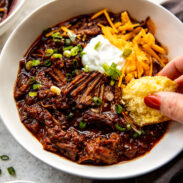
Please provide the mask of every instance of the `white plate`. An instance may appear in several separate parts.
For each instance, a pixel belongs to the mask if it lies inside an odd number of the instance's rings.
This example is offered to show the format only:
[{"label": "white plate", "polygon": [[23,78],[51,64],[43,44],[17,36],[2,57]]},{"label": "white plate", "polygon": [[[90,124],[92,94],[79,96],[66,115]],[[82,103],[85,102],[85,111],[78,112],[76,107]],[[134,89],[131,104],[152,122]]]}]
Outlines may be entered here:
[{"label": "white plate", "polygon": [[21,24],[12,34],[8,40],[2,52],[0,63],[0,114],[5,124],[11,133],[21,145],[37,158],[58,169],[69,173],[85,177],[100,179],[115,179],[132,177],[146,173],[155,169],[165,164],[177,155],[183,149],[183,125],[173,123],[164,138],[153,148],[151,152],[144,156],[135,160],[110,166],[94,166],[80,165],[72,162],[66,159],[49,152],[43,150],[42,146],[27,130],[20,122],[13,96],[13,88],[17,75],[19,61],[33,42],[41,33],[45,28],[77,15],[95,12],[104,8],[109,7],[111,11],[118,12],[124,10],[128,10],[132,16],[139,20],[143,20],[148,16],[152,17],[157,27],[157,38],[169,48],[169,57],[173,58],[183,53],[183,25],[176,17],[160,6],[150,2],[151,1],[137,0],[99,0],[57,0],[44,5],[24,20]]},{"label": "white plate", "polygon": [[14,5],[13,3],[12,9],[8,16],[5,20],[0,23],[0,35],[4,33],[4,32],[8,30],[9,27],[13,24],[17,17],[18,12],[19,12],[23,5],[25,1],[26,0],[15,0]]}]

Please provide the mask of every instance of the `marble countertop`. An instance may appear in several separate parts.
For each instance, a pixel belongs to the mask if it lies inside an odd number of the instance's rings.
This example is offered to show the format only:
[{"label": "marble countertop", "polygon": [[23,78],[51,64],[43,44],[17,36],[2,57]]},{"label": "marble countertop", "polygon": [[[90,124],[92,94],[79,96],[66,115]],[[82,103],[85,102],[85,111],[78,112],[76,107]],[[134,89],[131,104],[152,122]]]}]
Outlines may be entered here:
[{"label": "marble countertop", "polygon": [[[10,161],[0,161],[0,169],[2,170],[2,174],[0,176],[0,183],[3,183],[7,181],[14,180],[24,180],[35,181],[35,183],[102,183],[106,182],[121,183],[144,183],[148,181],[150,183],[164,183],[164,182],[168,183],[174,174],[179,170],[183,168],[183,153],[181,154],[175,159],[169,163],[165,166],[147,175],[136,178],[126,180],[110,181],[103,181],[86,179],[70,175],[57,170],[51,167],[37,159],[30,154],[22,147],[18,144],[6,128],[0,119],[0,155],[5,154],[10,157]],[[52,0],[27,0],[21,12],[21,15],[16,22],[4,35],[0,37],[0,50],[1,50],[5,42],[9,36],[13,29],[24,17],[30,13],[41,4]],[[7,167],[11,166],[15,167],[16,172],[16,176],[10,176],[7,171]]]}]

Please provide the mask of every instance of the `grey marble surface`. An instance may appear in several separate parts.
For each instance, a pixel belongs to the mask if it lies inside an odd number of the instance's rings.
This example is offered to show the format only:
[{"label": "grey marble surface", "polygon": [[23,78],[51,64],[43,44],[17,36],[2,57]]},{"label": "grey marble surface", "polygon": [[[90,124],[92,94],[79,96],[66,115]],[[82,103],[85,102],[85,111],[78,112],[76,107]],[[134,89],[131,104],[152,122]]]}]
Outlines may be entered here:
[{"label": "grey marble surface", "polygon": [[[96,180],[91,180],[78,177],[66,174],[51,167],[42,162],[34,157],[30,154],[22,147],[16,142],[4,125],[0,119],[0,155],[5,154],[10,157],[10,161],[0,161],[0,168],[2,171],[2,175],[0,175],[0,183],[3,183],[7,181],[14,180],[25,180],[34,181],[37,183],[104,183],[106,182],[113,183],[111,182],[118,183],[169,183],[169,181],[175,173],[182,169],[183,169],[183,153],[181,154],[172,161],[165,166],[153,172],[143,176],[136,178],[125,180],[108,181]],[[16,22],[4,35],[0,37],[0,51],[3,46],[5,42],[16,25],[21,21],[23,17],[30,13],[37,7],[41,4],[52,0],[26,0],[24,7],[25,8],[21,11],[21,15]],[[13,166],[16,171],[16,176],[13,177],[8,174],[7,169],[8,166]]]}]

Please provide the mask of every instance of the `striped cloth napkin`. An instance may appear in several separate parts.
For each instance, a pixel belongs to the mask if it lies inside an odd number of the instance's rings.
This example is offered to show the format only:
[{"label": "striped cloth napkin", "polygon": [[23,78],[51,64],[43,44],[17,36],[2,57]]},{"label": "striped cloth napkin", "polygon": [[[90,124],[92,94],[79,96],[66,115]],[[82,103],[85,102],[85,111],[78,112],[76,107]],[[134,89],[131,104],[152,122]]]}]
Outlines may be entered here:
[{"label": "striped cloth napkin", "polygon": [[172,0],[168,1],[162,4],[163,6],[169,10],[174,14],[183,22],[183,0]]}]

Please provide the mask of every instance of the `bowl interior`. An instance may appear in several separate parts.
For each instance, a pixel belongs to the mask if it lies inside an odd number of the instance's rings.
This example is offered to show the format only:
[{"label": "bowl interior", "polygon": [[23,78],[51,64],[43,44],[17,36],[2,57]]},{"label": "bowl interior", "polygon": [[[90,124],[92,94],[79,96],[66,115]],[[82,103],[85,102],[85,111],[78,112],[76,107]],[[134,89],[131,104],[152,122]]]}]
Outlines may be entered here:
[{"label": "bowl interior", "polygon": [[170,60],[171,59],[181,54],[183,49],[183,25],[171,14],[163,8],[148,1],[140,0],[99,0],[71,0],[69,1],[61,0],[52,1],[46,5],[44,5],[23,21],[23,22],[12,34],[4,47],[0,61],[0,81],[1,85],[0,96],[0,114],[5,124],[11,133],[22,146],[39,159],[56,168],[66,172],[81,176],[93,178],[114,179],[132,177],[151,171],[161,166],[177,155],[182,150],[183,144],[183,126],[176,123],[172,123],[165,137],[153,148],[151,152],[142,157],[132,161],[109,166],[95,166],[79,165],[42,149],[42,145],[29,133],[20,121],[13,97],[13,89],[17,74],[19,61],[33,42],[41,33],[44,29],[77,15],[92,13],[107,7],[114,12],[119,12],[124,10],[128,10],[132,16],[139,20],[143,20],[149,16],[154,20],[157,30],[156,35],[159,40],[168,47]]}]

